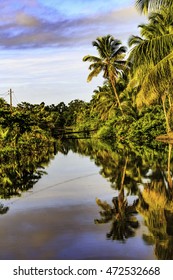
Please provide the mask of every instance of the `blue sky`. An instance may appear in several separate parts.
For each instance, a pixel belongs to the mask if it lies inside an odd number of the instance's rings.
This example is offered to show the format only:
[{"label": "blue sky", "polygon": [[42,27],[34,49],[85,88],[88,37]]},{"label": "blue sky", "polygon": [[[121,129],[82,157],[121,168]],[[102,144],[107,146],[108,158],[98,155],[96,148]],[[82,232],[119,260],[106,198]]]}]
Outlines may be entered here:
[{"label": "blue sky", "polygon": [[0,22],[0,55],[1,59],[0,66],[0,96],[9,102],[8,90],[12,88],[14,92],[14,96],[13,101],[14,105],[23,101],[33,103],[57,104],[62,101],[67,103],[75,99],[82,99],[88,102],[97,86],[102,84],[102,77],[95,78],[89,85],[86,81],[88,73],[88,64],[81,61],[84,55],[91,54],[96,54],[96,50],[93,48],[91,43],[99,36],[103,36],[110,34],[122,41],[123,45],[127,45],[127,41],[130,35],[138,34],[137,26],[141,23],[145,22],[145,18],[138,13],[135,8],[134,0],[64,0],[0,0],[0,9],[1,13]]}]

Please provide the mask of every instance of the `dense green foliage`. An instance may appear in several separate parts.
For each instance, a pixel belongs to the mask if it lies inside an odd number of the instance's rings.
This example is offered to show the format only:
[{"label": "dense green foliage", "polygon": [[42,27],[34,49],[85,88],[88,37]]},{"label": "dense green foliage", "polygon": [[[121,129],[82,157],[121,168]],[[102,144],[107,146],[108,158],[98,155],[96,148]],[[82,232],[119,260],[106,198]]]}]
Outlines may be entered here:
[{"label": "dense green foliage", "polygon": [[[5,161],[11,153],[22,157],[23,150],[34,151],[39,150],[39,147],[50,147],[55,141],[55,139],[64,137],[67,132],[72,133],[72,131],[92,131],[92,136],[98,138],[107,139],[139,146],[144,143],[148,145],[159,135],[169,132],[173,129],[173,89],[172,77],[173,69],[172,63],[173,41],[173,7],[169,5],[169,1],[160,1],[158,6],[156,1],[136,1],[137,7],[142,11],[148,13],[148,23],[139,25],[141,36],[132,36],[129,40],[129,46],[132,47],[127,61],[124,59],[127,48],[121,45],[122,42],[110,35],[99,37],[92,43],[98,52],[98,56],[86,55],[83,60],[91,63],[89,67],[90,72],[88,78],[89,82],[101,72],[104,78],[104,84],[99,86],[94,92],[90,102],[85,102],[81,100],[73,100],[67,105],[63,102],[58,104],[46,105],[42,102],[41,104],[31,104],[24,102],[12,108],[2,99],[0,99],[0,138],[1,162]],[[5,172],[1,167],[2,180],[6,180],[6,184],[10,184],[10,176],[16,176],[14,173],[7,178],[3,177]]]},{"label": "dense green foliage", "polygon": [[[172,81],[173,77],[173,8],[171,1],[153,1],[145,0],[141,1],[137,0],[136,5],[140,11],[148,14],[148,23],[139,25],[141,37],[132,35],[129,39],[129,46],[131,49],[126,64],[123,58],[121,50],[126,51],[124,46],[118,48],[119,51],[115,52],[113,46],[117,46],[118,41],[120,47],[121,42],[109,35],[97,38],[92,44],[97,50],[99,55],[98,57],[90,55],[85,56],[82,60],[91,62],[89,69],[91,71],[88,77],[88,82],[102,71],[105,79],[105,84],[96,91],[90,103],[90,117],[92,128],[94,123],[98,131],[96,135],[100,137],[115,137],[121,140],[132,141],[149,141],[159,135],[173,130],[173,85]],[[121,65],[121,69],[117,70],[117,65]],[[114,101],[113,97],[113,93],[116,97]]]},{"label": "dense green foliage", "polygon": [[[89,157],[100,169],[100,174],[109,181],[116,194],[111,203],[96,198],[97,205],[101,208],[100,217],[94,220],[95,224],[110,223],[110,229],[106,236],[108,239],[124,241],[128,238],[134,236],[139,225],[137,214],[142,215],[150,232],[143,235],[144,242],[155,245],[155,253],[158,259],[173,259],[173,229],[172,225],[173,215],[173,192],[172,173],[173,163],[171,159],[172,151],[172,145],[164,145],[154,140],[158,135],[170,132],[173,128],[173,7],[169,6],[170,2],[165,0],[161,1],[137,0],[136,4],[140,11],[148,13],[148,24],[140,24],[141,36],[132,36],[129,40],[129,45],[132,49],[127,61],[123,60],[126,49],[119,40],[115,39],[110,35],[98,38],[92,43],[98,52],[98,56],[86,55],[83,60],[90,61],[88,81],[102,72],[105,82],[94,91],[90,102],[86,102],[76,99],[67,104],[63,102],[51,105],[22,103],[12,108],[0,97],[0,198],[7,199],[13,196],[20,196],[22,192],[31,189],[45,173],[44,169],[57,152],[68,154],[69,150]],[[88,132],[92,133],[91,139],[87,140],[78,139],[74,140],[67,139],[61,143],[61,138],[68,138],[67,133],[78,132],[85,132],[84,136],[88,136]],[[9,208],[0,203],[0,214],[6,214]],[[129,194],[136,198],[129,202],[127,198]]]},{"label": "dense green foliage", "polygon": [[24,102],[11,109],[9,105],[2,99],[0,99],[0,149],[10,147],[14,148],[17,144],[31,146],[35,143],[44,140],[50,142],[52,138],[62,137],[64,130],[88,131],[93,130],[93,137],[106,138],[113,138],[120,141],[141,142],[150,141],[157,136],[164,133],[169,132],[173,129],[173,98],[172,73],[173,27],[172,29],[173,15],[172,8],[169,1],[149,1],[141,1],[137,0],[136,5],[141,12],[146,12],[148,16],[148,23],[139,25],[141,36],[132,36],[129,40],[129,45],[131,48],[127,61],[124,59],[127,48],[121,45],[121,41],[110,35],[99,37],[92,43],[98,52],[98,56],[86,55],[82,60],[90,63],[88,81],[90,81],[100,73],[102,73],[104,78],[104,84],[99,86],[94,92],[90,102],[85,102],[81,100],[72,100],[68,105],[63,102],[58,104],[46,105],[43,103],[34,105]]}]

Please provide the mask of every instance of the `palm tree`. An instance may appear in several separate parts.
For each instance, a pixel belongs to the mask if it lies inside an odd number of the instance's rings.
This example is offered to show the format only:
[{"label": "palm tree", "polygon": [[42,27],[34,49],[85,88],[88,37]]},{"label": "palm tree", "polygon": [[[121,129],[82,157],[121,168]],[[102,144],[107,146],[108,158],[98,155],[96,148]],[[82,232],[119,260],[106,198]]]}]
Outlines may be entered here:
[{"label": "palm tree", "polygon": [[[133,79],[135,79],[141,87],[141,88],[136,100],[139,107],[140,107],[144,104],[148,105],[161,101],[162,103],[166,121],[167,131],[168,133],[170,130],[169,119],[168,117],[172,108],[173,97],[172,95],[173,85],[172,81],[173,77],[173,70],[172,72],[173,64],[173,6],[170,8],[163,8],[160,11],[150,14],[149,19],[149,23],[145,25],[140,25],[142,38],[138,36],[131,36],[129,40],[129,46],[133,47],[130,54],[128,59],[133,65]],[[166,104],[169,103],[169,106]]]},{"label": "palm tree", "polygon": [[94,90],[94,94],[95,102],[92,107],[91,110],[98,115],[99,115],[101,120],[105,121],[109,119],[110,117],[114,115],[116,105],[115,100],[114,93],[112,87],[108,84],[106,84],[101,87],[99,86],[97,90]]},{"label": "palm tree", "polygon": [[173,3],[172,4],[172,0],[158,0],[160,1],[156,0],[136,0],[136,6],[139,11],[143,13],[147,14],[147,13],[152,11],[161,9],[162,7],[166,7],[170,8],[171,7]]},{"label": "palm tree", "polygon": [[140,31],[142,38],[138,36],[131,36],[128,42],[130,47],[133,47],[130,53],[129,60],[135,68],[147,65],[147,73],[148,71],[148,65],[153,64],[155,65],[172,52],[173,44],[173,7],[169,9],[162,9],[162,11],[157,12],[150,14],[149,19],[149,24],[142,24],[138,26],[141,30]]},{"label": "palm tree", "polygon": [[127,70],[126,62],[124,58],[126,51],[126,47],[120,45],[122,44],[120,40],[114,39],[114,37],[110,35],[108,35],[103,37],[98,37],[95,42],[93,40],[92,45],[97,48],[97,49],[99,56],[86,55],[83,59],[83,61],[87,61],[91,62],[90,67],[89,65],[89,70],[91,70],[90,74],[88,76],[87,81],[89,82],[93,79],[91,78],[98,76],[102,71],[103,73],[103,77],[110,82],[111,85],[113,89],[116,99],[116,100],[121,111],[122,111],[122,109],[118,94],[116,88],[116,82],[118,78],[123,72],[126,68]]}]

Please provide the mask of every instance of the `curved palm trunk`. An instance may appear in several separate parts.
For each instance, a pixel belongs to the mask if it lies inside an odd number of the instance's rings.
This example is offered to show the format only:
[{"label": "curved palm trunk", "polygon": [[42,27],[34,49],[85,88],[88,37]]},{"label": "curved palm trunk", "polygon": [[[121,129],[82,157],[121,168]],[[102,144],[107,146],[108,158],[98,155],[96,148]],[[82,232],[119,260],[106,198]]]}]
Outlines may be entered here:
[{"label": "curved palm trunk", "polygon": [[119,96],[118,96],[114,81],[113,77],[112,79],[111,77],[110,80],[112,87],[114,91],[115,96],[118,104],[118,106],[120,109],[123,115],[124,115],[121,104],[119,98]]},{"label": "curved palm trunk", "polygon": [[165,94],[160,98],[162,99],[162,103],[165,117],[166,123],[166,128],[168,134],[171,130],[169,123],[168,116],[166,110],[165,102],[166,100],[166,95]]},{"label": "curved palm trunk", "polygon": [[172,144],[169,144],[168,160],[168,177],[167,181],[168,179],[168,184],[169,188],[171,188],[172,190],[173,184],[171,174],[170,166],[171,160],[171,156]]},{"label": "curved palm trunk", "polygon": [[124,203],[125,198],[124,189],[124,182],[126,170],[127,165],[128,157],[126,157],[124,166],[123,171],[122,177],[121,180],[121,184],[120,191],[118,197],[118,205],[120,210],[122,210]]}]

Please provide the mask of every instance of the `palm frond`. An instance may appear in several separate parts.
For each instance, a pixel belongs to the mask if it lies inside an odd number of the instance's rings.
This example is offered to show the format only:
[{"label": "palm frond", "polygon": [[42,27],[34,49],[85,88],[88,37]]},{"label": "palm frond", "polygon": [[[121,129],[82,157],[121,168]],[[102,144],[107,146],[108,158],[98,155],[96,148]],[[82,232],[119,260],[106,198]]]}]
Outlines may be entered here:
[{"label": "palm frond", "polygon": [[88,69],[91,70],[92,70],[98,67],[103,67],[103,64],[100,62],[96,62],[91,64],[90,65]]},{"label": "palm frond", "polygon": [[150,40],[142,40],[140,44],[135,46],[132,50],[129,56],[128,60],[132,62],[134,67],[136,68],[144,64],[148,64],[152,63],[155,65],[172,51],[173,47],[173,34],[164,34],[166,35],[155,37],[157,38],[153,38]]},{"label": "palm frond", "polygon": [[99,37],[98,37],[95,42],[94,40],[92,43],[93,46],[96,47],[99,54],[101,58],[105,58],[111,54],[111,50],[110,45],[111,47],[111,42],[113,41],[113,37],[112,36],[108,34],[107,36]]},{"label": "palm frond", "polygon": [[146,38],[147,39],[152,39],[153,37],[157,37],[159,34],[160,36],[164,34],[164,30],[162,26],[161,25],[157,25],[157,29],[155,25],[155,24],[142,24],[138,26],[141,30],[140,32],[142,37]]},{"label": "palm frond", "polygon": [[139,11],[144,13],[145,14],[148,12],[150,4],[150,0],[136,0],[136,7]]},{"label": "palm frond", "polygon": [[128,46],[130,47],[141,44],[143,41],[143,39],[141,37],[132,35],[132,36],[129,37],[128,42]]},{"label": "palm frond", "polygon": [[88,82],[90,82],[93,78],[98,76],[102,70],[102,69],[101,65],[100,67],[93,69],[88,76],[87,81]]},{"label": "palm frond", "polygon": [[[173,65],[173,50],[170,54],[163,59],[156,65],[155,65],[145,78],[142,84],[141,89],[137,97],[137,106],[141,108],[142,104],[150,105],[153,103],[159,101],[157,100],[166,94],[164,93],[171,94],[173,98],[173,94]],[[172,87],[171,89],[170,91],[170,87]]]},{"label": "palm frond", "polygon": [[113,50],[112,56],[111,54],[111,58],[115,58],[114,57],[116,58],[120,56],[120,57],[124,57],[126,52],[127,52],[127,48],[124,46],[120,46],[122,47],[117,48],[119,49]]},{"label": "palm frond", "polygon": [[145,14],[147,14],[149,12],[160,9],[162,7],[168,7],[168,8],[172,6],[173,5],[172,0],[136,0],[136,7],[138,10],[139,11]]},{"label": "palm frond", "polygon": [[90,55],[87,55],[83,57],[83,61],[86,62],[86,61],[93,62],[98,62],[102,60],[98,57]]},{"label": "palm frond", "polygon": [[104,48],[103,47],[103,43],[101,39],[101,36],[99,39],[99,37],[95,40],[97,41],[93,41],[92,44],[95,48],[96,47],[97,50],[99,54],[100,58],[105,58],[106,57],[106,53]]}]

